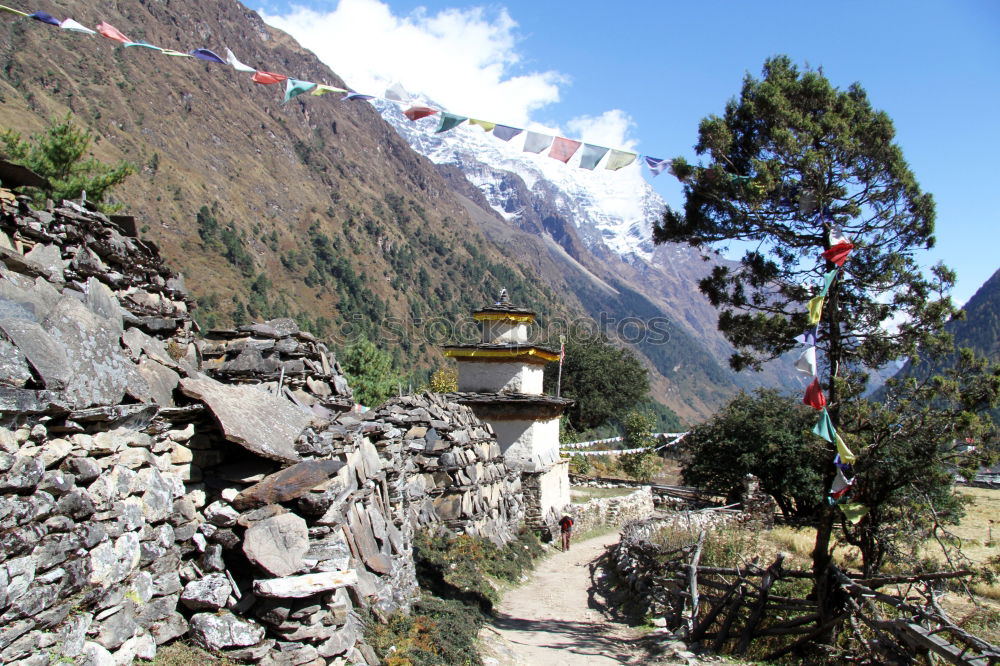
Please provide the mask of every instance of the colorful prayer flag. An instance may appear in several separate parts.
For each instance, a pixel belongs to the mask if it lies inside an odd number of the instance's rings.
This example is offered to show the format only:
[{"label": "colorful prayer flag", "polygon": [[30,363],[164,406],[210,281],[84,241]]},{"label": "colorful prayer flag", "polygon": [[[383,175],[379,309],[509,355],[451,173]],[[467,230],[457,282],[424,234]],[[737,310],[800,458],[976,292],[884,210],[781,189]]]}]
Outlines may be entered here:
[{"label": "colorful prayer flag", "polygon": [[410,96],[400,83],[396,82],[386,89],[384,96],[385,99],[398,102],[407,102],[410,100]]},{"label": "colorful prayer flag", "polygon": [[807,347],[802,353],[794,365],[795,369],[806,374],[815,376],[817,371],[816,348],[814,347]]},{"label": "colorful prayer flag", "polygon": [[808,307],[808,322],[810,325],[814,325],[818,323],[822,317],[822,310],[824,302],[824,296],[816,296],[808,302],[807,309]]},{"label": "colorful prayer flag", "polygon": [[819,295],[825,297],[826,297],[834,279],[839,271],[839,269],[834,269],[824,274],[823,279],[824,285]]},{"label": "colorful prayer flag", "polygon": [[29,15],[29,17],[38,21],[59,27],[62,24],[59,20],[46,12],[42,11],[36,11]]},{"label": "colorful prayer flag", "polygon": [[286,88],[283,103],[286,103],[295,97],[311,90],[317,85],[312,82],[298,80],[293,78],[288,78],[286,81]]},{"label": "colorful prayer flag", "polygon": [[522,129],[512,127],[498,124],[493,128],[493,135],[498,138],[504,141],[508,141],[522,132]]},{"label": "colorful prayer flag", "polygon": [[415,121],[428,116],[438,113],[438,110],[423,106],[413,106],[404,111],[404,115],[411,121]]},{"label": "colorful prayer flag", "polygon": [[284,75],[260,70],[256,70],[252,78],[253,81],[259,84],[268,85],[280,83],[288,79],[288,77]]},{"label": "colorful prayer flag", "polygon": [[314,96],[320,96],[330,92],[348,93],[348,90],[332,86],[322,84],[318,84],[313,90],[311,94]]},{"label": "colorful prayer flag", "polygon": [[839,499],[844,496],[854,483],[854,479],[848,479],[844,474],[842,470],[838,468],[829,493],[832,498]]},{"label": "colorful prayer flag", "polygon": [[4,11],[7,12],[24,17],[28,17],[30,16],[26,13],[0,4],[0,11]]},{"label": "colorful prayer flag", "polygon": [[822,253],[822,257],[833,263],[838,267],[843,265],[848,255],[854,248],[853,243],[847,242],[843,242],[831,247]]},{"label": "colorful prayer flag", "polygon": [[671,161],[666,159],[662,159],[646,156],[645,161],[648,167],[655,177],[671,166],[670,165]]},{"label": "colorful prayer flag", "polygon": [[191,51],[190,55],[201,60],[223,64],[227,64],[227,62],[209,49],[198,48]]},{"label": "colorful prayer flag", "polygon": [[440,124],[434,133],[440,133],[448,131],[456,127],[466,120],[468,118],[447,112],[441,112]]},{"label": "colorful prayer flag", "polygon": [[237,71],[247,73],[252,73],[256,72],[256,69],[245,64],[238,60],[232,51],[228,48],[226,48],[226,63],[233,67]]},{"label": "colorful prayer flag", "polygon": [[855,525],[859,523],[862,519],[869,511],[869,508],[859,503],[847,503],[840,505],[840,510],[844,513],[845,517],[850,523]]},{"label": "colorful prayer flag", "polygon": [[133,42],[113,26],[103,21],[96,26],[96,31],[104,37],[123,43],[123,44]]},{"label": "colorful prayer flag", "polygon": [[840,435],[839,433],[835,433],[835,442],[839,458],[845,463],[852,465],[856,462],[856,455],[847,447],[846,443]]},{"label": "colorful prayer flag", "polygon": [[526,135],[523,150],[525,152],[539,153],[549,147],[552,143],[554,137],[530,131]]},{"label": "colorful prayer flag", "polygon": [[617,150],[612,150],[606,164],[606,169],[615,171],[620,169],[633,163],[637,157],[637,153],[628,152]]},{"label": "colorful prayer flag", "polygon": [[[174,57],[194,57],[189,54],[170,49],[161,49],[161,54]],[[141,46],[144,44],[138,43],[134,43],[130,44],[126,44],[125,46]]]},{"label": "colorful prayer flag", "polygon": [[549,157],[567,163],[580,147],[581,142],[568,139],[564,137],[556,137],[548,154]]},{"label": "colorful prayer flag", "polygon": [[817,341],[818,333],[818,327],[812,326],[801,334],[794,339],[807,346],[815,346]]},{"label": "colorful prayer flag", "polygon": [[580,168],[593,170],[603,157],[609,152],[609,148],[588,144],[584,144],[581,154]]},{"label": "colorful prayer flag", "polygon": [[822,409],[826,406],[827,402],[820,385],[818,377],[811,382],[807,388],[803,399],[803,403],[818,410]]},{"label": "colorful prayer flag", "polygon": [[[158,51],[162,53],[165,49],[148,43],[144,41],[138,42],[131,42],[123,44],[123,48],[138,47],[146,48]],[[194,57],[189,54],[179,54],[189,57]]]},{"label": "colorful prayer flag", "polygon": [[830,443],[834,443],[837,436],[837,434],[830,418],[827,410],[823,408],[819,421],[812,431],[815,434],[825,439]]},{"label": "colorful prayer flag", "polygon": [[493,131],[497,124],[492,122],[476,119],[471,119],[470,117],[469,122],[470,125],[476,125],[482,127],[485,132]]},{"label": "colorful prayer flag", "polygon": [[71,18],[67,18],[62,21],[59,27],[63,29],[90,34],[96,34],[96,32],[84,26]]},{"label": "colorful prayer flag", "polygon": [[355,92],[350,92],[342,99],[349,101],[366,101],[374,99],[374,96]]}]

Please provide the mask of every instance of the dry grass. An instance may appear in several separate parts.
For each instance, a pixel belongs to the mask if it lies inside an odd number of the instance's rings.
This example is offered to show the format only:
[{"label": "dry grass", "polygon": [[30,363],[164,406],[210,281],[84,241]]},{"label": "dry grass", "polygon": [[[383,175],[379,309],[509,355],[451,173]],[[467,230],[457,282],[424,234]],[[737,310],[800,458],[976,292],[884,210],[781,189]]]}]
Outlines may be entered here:
[{"label": "dry grass", "polygon": [[220,666],[237,666],[228,659],[218,657],[198,647],[182,641],[178,641],[171,644],[158,647],[156,655],[153,661],[135,660],[135,664],[151,666],[205,666],[209,665]]},{"label": "dry grass", "polygon": [[598,488],[582,486],[571,487],[571,501],[575,504],[582,504],[592,499],[624,496],[630,494],[637,489],[629,487],[623,488]]}]

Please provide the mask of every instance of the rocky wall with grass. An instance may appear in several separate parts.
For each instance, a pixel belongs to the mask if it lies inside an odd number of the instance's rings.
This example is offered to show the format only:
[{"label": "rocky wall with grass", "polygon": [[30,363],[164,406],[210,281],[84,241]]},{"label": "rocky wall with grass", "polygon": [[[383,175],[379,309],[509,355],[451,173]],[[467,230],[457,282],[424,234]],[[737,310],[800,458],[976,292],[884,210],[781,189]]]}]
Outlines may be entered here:
[{"label": "rocky wall with grass", "polygon": [[162,265],[154,247],[137,239],[129,225],[67,202],[52,211],[32,211],[24,200],[0,191],[0,438],[0,662],[34,664],[65,660],[102,665],[152,658],[160,645],[184,638],[234,661],[297,665],[378,663],[362,634],[362,616],[382,620],[408,608],[418,591],[412,545],[416,527],[510,541],[524,516],[519,476],[506,468],[491,430],[466,408],[432,394],[399,398],[360,418],[346,411],[352,394],[329,350],[289,320],[273,320],[197,338],[181,278]]},{"label": "rocky wall with grass", "polygon": [[571,505],[571,514],[574,521],[574,531],[581,533],[605,527],[621,527],[631,522],[645,520],[652,517],[655,509],[652,489],[648,486],[643,486],[628,494],[614,497],[592,498],[584,503]]}]

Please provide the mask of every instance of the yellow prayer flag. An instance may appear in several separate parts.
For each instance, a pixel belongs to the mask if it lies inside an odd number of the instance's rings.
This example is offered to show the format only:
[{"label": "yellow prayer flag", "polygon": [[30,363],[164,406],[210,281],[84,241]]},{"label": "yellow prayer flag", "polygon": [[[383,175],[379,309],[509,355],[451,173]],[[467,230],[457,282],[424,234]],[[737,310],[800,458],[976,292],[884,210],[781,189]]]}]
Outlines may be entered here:
[{"label": "yellow prayer flag", "polygon": [[824,302],[824,296],[816,296],[808,302],[808,323],[810,326],[818,323],[822,316],[822,310]]},{"label": "yellow prayer flag", "polygon": [[869,512],[869,508],[859,503],[848,503],[846,504],[840,505],[840,509],[851,524],[857,524]]},{"label": "yellow prayer flag", "polygon": [[320,84],[316,85],[311,94],[315,96],[320,96],[326,93],[330,92],[334,92],[345,93],[349,92],[348,90],[336,87]]},{"label": "yellow prayer flag", "polygon": [[470,118],[468,121],[469,125],[477,125],[483,128],[484,132],[491,132],[495,128],[496,124],[492,122]]},{"label": "yellow prayer flag", "polygon": [[856,456],[847,446],[840,434],[837,432],[835,437],[836,443],[836,447],[841,460],[844,463],[853,465],[856,460]]}]

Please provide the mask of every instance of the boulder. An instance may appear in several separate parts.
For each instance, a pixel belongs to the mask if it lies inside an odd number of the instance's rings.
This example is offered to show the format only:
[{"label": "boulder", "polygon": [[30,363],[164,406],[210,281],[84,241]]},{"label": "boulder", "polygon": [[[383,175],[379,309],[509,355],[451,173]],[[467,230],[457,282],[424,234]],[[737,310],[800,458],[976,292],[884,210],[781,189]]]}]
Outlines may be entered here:
[{"label": "boulder", "polygon": [[210,650],[222,650],[256,645],[264,639],[265,629],[261,626],[238,617],[227,611],[219,613],[198,613],[191,618],[190,625],[191,635],[194,641]]},{"label": "boulder", "polygon": [[253,524],[246,532],[243,545],[244,552],[252,562],[274,576],[288,576],[297,572],[304,566],[303,557],[309,549],[309,533],[305,520],[295,514],[287,513],[269,518]]}]

